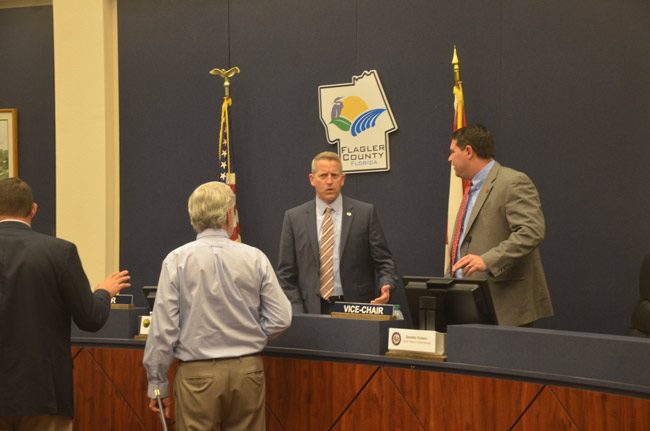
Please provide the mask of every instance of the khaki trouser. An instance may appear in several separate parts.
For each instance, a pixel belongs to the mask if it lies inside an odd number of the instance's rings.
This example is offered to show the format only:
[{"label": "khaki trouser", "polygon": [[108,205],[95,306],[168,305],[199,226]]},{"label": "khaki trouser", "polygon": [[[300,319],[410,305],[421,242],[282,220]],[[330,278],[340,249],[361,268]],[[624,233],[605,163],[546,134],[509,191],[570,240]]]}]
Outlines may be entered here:
[{"label": "khaki trouser", "polygon": [[73,419],[67,416],[45,415],[38,416],[0,416],[0,431],[73,431]]},{"label": "khaki trouser", "polygon": [[206,431],[216,429],[216,425],[220,423],[222,431],[246,431],[265,430],[265,381],[262,357],[255,355],[238,358],[206,360],[180,363],[174,382],[174,394],[176,402],[176,431]]}]

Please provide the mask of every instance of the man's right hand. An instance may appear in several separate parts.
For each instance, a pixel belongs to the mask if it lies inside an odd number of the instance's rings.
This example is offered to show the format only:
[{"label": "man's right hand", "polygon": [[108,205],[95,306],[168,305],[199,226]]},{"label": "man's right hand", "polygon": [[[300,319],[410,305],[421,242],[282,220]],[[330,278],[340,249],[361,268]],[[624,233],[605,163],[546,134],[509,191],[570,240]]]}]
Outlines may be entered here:
[{"label": "man's right hand", "polygon": [[[171,419],[171,399],[168,397],[166,397],[161,399],[163,407],[163,411],[164,415],[167,419]],[[156,399],[150,399],[149,403],[149,407],[153,412],[158,413],[160,412]]]},{"label": "man's right hand", "polygon": [[119,272],[115,272],[111,274],[103,281],[97,286],[97,289],[103,289],[110,293],[110,297],[113,297],[123,289],[131,286],[130,282],[130,277],[127,270],[124,270]]}]

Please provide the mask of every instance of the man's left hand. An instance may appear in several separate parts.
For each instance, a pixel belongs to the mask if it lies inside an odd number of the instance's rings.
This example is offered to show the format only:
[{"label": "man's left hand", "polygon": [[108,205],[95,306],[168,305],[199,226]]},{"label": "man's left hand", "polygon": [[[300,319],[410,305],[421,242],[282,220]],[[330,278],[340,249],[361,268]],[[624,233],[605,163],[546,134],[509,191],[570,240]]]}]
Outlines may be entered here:
[{"label": "man's left hand", "polygon": [[388,284],[386,284],[381,287],[381,295],[377,298],[371,301],[371,304],[386,304],[389,302],[390,298],[390,294],[391,286]]},{"label": "man's left hand", "polygon": [[483,272],[487,271],[487,267],[483,259],[479,255],[468,254],[459,259],[452,268],[452,274],[459,269],[463,269],[463,276],[469,276],[475,272]]}]

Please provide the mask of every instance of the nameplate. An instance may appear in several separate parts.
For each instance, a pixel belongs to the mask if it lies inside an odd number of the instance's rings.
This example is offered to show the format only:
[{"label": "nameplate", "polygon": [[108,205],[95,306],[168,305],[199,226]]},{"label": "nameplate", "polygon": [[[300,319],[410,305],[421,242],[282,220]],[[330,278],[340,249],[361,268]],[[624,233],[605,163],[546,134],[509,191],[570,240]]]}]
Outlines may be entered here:
[{"label": "nameplate", "polygon": [[439,332],[427,330],[421,330],[398,328],[389,328],[388,349],[390,351],[397,352],[427,354],[430,355],[441,356],[445,354],[445,334]]},{"label": "nameplate", "polygon": [[119,294],[112,298],[111,299],[111,308],[133,308],[133,295],[129,294]]},{"label": "nameplate", "polygon": [[152,315],[141,315],[139,318],[139,333],[134,337],[135,339],[146,340],[152,321]]},{"label": "nameplate", "polygon": [[330,308],[331,317],[354,319],[383,320],[389,320],[394,319],[393,314],[393,305],[387,304],[351,303],[353,302],[335,302]]}]

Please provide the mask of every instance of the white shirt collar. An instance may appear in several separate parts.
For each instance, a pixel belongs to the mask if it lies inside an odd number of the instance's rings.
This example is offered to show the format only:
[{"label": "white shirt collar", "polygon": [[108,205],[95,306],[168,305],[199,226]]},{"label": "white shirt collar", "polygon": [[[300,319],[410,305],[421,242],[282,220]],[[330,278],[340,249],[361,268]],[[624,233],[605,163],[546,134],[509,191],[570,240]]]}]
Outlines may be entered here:
[{"label": "white shirt collar", "polygon": [[197,234],[197,239],[210,236],[217,236],[226,238],[230,238],[226,230],[221,228],[219,229],[208,228]]},{"label": "white shirt collar", "polygon": [[13,219],[7,218],[8,219],[0,220],[0,223],[7,222],[17,222],[22,223],[30,227],[32,226],[28,223],[22,220],[17,219]]}]

